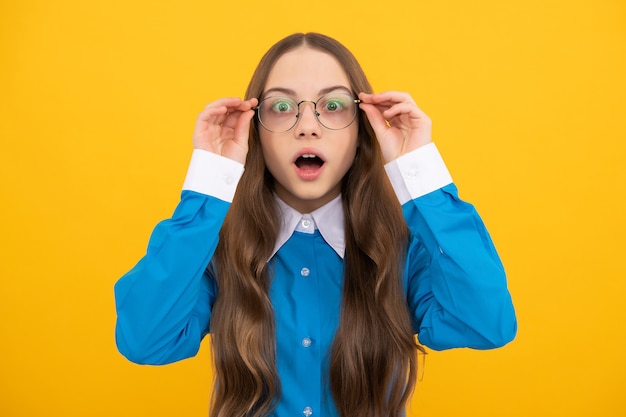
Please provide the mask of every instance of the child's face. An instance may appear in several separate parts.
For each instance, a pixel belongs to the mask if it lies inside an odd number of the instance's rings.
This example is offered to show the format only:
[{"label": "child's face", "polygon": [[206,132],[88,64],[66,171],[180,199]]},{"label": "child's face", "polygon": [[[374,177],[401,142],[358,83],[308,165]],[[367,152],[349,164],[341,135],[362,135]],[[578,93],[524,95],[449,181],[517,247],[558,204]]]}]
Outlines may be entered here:
[{"label": "child's face", "polygon": [[[348,127],[338,130],[331,130],[322,126],[315,117],[312,103],[307,102],[300,104],[300,114],[296,125],[290,130],[280,133],[271,132],[259,126],[261,144],[266,165],[276,182],[275,189],[278,196],[290,206],[302,213],[308,213],[320,207],[334,198],[340,193],[341,181],[353,162],[357,148],[358,123],[356,119]],[[321,96],[330,91],[346,92],[352,95],[348,79],[341,66],[334,57],[326,53],[305,47],[301,47],[283,55],[275,64],[269,75],[263,98],[278,95],[292,98],[297,103],[303,100],[317,101]]]}]

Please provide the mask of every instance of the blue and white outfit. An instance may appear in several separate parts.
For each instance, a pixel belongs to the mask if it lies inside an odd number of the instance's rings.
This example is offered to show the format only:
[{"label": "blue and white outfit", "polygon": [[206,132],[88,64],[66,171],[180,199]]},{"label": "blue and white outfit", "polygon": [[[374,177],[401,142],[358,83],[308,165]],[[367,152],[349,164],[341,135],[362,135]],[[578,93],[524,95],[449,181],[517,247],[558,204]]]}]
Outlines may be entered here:
[{"label": "blue and white outfit", "polygon": [[[487,231],[473,206],[460,200],[457,191],[435,145],[431,143],[388,163],[385,168],[399,200],[411,234],[406,257],[403,280],[414,330],[422,344],[436,350],[463,347],[486,349],[503,346],[516,336],[517,323],[503,267]],[[131,361],[143,364],[168,364],[197,354],[202,338],[210,332],[211,309],[217,295],[216,279],[206,269],[218,244],[218,235],[243,170],[242,164],[202,150],[194,150],[180,201],[171,219],[160,222],[153,231],[145,257],[116,283],[115,292],[117,312],[116,340],[119,351]],[[274,275],[270,289],[276,324],[277,366],[282,388],[282,397],[272,415],[279,417],[293,416],[334,417],[338,415],[328,388],[328,352],[339,324],[345,248],[341,197],[337,198],[312,213],[300,214],[278,199],[278,204],[283,214],[283,223],[270,262]]]}]

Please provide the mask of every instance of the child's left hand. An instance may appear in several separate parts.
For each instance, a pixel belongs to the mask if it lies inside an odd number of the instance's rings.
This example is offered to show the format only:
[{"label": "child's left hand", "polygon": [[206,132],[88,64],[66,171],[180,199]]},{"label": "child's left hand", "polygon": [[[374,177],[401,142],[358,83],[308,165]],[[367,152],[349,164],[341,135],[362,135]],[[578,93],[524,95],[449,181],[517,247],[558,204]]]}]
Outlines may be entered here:
[{"label": "child's left hand", "polygon": [[385,162],[389,162],[432,141],[431,136],[432,123],[430,119],[416,104],[409,93],[389,91],[377,94],[360,93],[358,97],[361,101],[360,107],[366,114],[380,144]]}]

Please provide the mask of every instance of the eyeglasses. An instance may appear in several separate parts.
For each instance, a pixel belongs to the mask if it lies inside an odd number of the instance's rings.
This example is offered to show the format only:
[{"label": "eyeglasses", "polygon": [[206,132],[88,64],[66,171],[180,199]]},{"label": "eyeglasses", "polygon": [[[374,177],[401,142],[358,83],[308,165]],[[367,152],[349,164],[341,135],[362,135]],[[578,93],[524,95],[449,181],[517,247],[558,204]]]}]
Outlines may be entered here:
[{"label": "eyeglasses", "polygon": [[361,101],[346,93],[340,92],[332,92],[320,97],[317,101],[305,100],[297,102],[291,98],[283,96],[270,96],[260,101],[259,105],[254,108],[256,110],[258,119],[261,124],[266,130],[277,133],[285,132],[291,129],[297,124],[300,114],[300,104],[307,103],[313,103],[314,113],[319,123],[326,128],[332,130],[340,130],[346,128],[355,120],[357,109],[357,105]]}]

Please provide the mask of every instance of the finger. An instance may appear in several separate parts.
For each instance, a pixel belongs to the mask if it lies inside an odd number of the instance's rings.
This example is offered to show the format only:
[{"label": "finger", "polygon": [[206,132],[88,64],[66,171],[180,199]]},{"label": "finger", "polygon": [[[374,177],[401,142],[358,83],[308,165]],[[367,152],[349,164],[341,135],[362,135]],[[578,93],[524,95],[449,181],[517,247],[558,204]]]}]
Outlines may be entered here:
[{"label": "finger", "polygon": [[202,129],[212,125],[224,125],[233,127],[241,111],[249,111],[257,102],[256,98],[247,101],[243,101],[239,98],[234,97],[232,98],[228,98],[220,99],[208,104],[202,112],[198,116],[196,127]]},{"label": "finger", "polygon": [[247,147],[249,132],[251,121],[255,114],[254,110],[247,110],[249,111],[242,112],[236,122],[234,129],[234,136],[233,140],[242,146]]},{"label": "finger", "polygon": [[391,91],[386,91],[386,92],[371,94],[366,95],[366,99],[370,101],[374,104],[384,104],[404,102],[414,102],[410,94],[405,92]]},{"label": "finger", "polygon": [[212,117],[216,118],[227,114],[231,111],[236,109],[242,105],[242,99],[235,97],[230,98],[225,98],[217,100],[206,105],[203,111],[199,115],[199,119],[208,121]]},{"label": "finger", "polygon": [[[392,100],[390,94],[386,93],[385,94],[381,93],[376,95],[372,94],[366,94],[358,95],[362,103],[370,104],[376,106],[380,112],[384,113],[388,110],[402,101]],[[386,119],[390,117],[385,114]]]},{"label": "finger", "polygon": [[200,120],[207,120],[213,117],[217,117],[226,114],[228,110],[226,106],[212,104],[208,106],[203,110],[199,113],[198,118]]},{"label": "finger", "polygon": [[243,101],[241,103],[238,107],[237,105],[237,110],[242,111],[247,111],[258,105],[258,99],[256,98],[251,98],[251,99]]},{"label": "finger", "polygon": [[258,98],[252,98],[247,100],[238,100],[238,102],[234,102],[226,104],[228,108],[228,112],[244,112],[250,110],[258,104]]},{"label": "finger", "polygon": [[378,107],[388,121],[389,120],[403,113],[409,114],[412,118],[427,117],[417,106],[411,96],[407,93],[389,91],[382,93],[369,95],[364,97],[366,101]]},{"label": "finger", "polygon": [[413,103],[402,102],[394,105],[388,109],[383,111],[383,115],[388,121],[398,116],[407,115],[412,118],[417,119],[423,119],[427,116]]},{"label": "finger", "polygon": [[225,126],[229,127],[234,128],[241,115],[241,113],[246,112],[252,110],[254,114],[253,108],[258,104],[258,100],[255,97],[249,100],[243,101],[235,107],[228,108],[228,110],[222,123]]},{"label": "finger", "polygon": [[214,102],[208,104],[207,107],[216,106],[225,106],[229,108],[235,108],[240,105],[243,101],[238,97],[225,97],[227,98],[222,98],[214,101]]},{"label": "finger", "polygon": [[380,110],[374,104],[368,104],[362,103],[358,106],[365,112],[368,119],[372,127],[377,134],[377,135],[388,126],[387,121]]},{"label": "finger", "polygon": [[225,117],[228,113],[228,107],[214,103],[210,103],[203,111],[198,114],[196,126],[199,127],[209,125],[218,125],[222,123]]},{"label": "finger", "polygon": [[373,94],[369,93],[361,92],[357,94],[358,98],[360,99],[362,103],[371,104],[372,102],[372,98],[371,98]]},{"label": "finger", "polygon": [[197,132],[201,132],[205,130],[210,126],[218,125],[221,123],[219,119],[223,118],[227,111],[226,107],[222,106],[212,106],[204,109],[198,116],[196,121],[195,130]]}]

